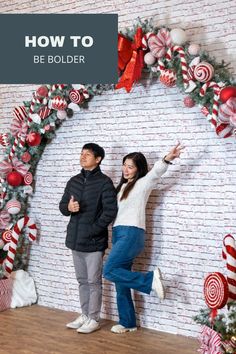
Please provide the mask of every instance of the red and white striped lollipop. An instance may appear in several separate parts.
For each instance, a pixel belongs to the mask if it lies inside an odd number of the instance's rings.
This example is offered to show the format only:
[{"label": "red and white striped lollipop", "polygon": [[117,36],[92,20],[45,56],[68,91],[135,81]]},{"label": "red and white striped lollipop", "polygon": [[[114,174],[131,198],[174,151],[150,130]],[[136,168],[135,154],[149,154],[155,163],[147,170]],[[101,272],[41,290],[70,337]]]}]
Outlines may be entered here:
[{"label": "red and white striped lollipop", "polygon": [[210,309],[215,310],[223,308],[227,302],[229,293],[227,280],[222,273],[216,272],[214,273],[210,273],[206,278],[204,282],[204,293],[205,301],[208,306]]},{"label": "red and white striped lollipop", "polygon": [[211,80],[214,74],[214,69],[212,65],[206,62],[201,62],[195,67],[194,72],[194,76],[197,81],[202,82],[207,82]]},{"label": "red and white striped lollipop", "polygon": [[224,237],[223,242],[222,257],[226,260],[227,272],[227,278],[229,290],[229,300],[236,300],[236,249],[235,240],[233,236],[229,234]]},{"label": "red and white striped lollipop", "polygon": [[33,180],[33,176],[31,172],[27,172],[25,176],[24,177],[24,183],[25,185],[29,185],[32,184]]},{"label": "red and white striped lollipop", "polygon": [[78,104],[79,104],[83,103],[84,99],[84,97],[82,91],[83,90],[79,90],[73,89],[69,92],[69,97],[71,101],[72,102]]},{"label": "red and white striped lollipop", "polygon": [[10,230],[5,230],[2,234],[1,238],[2,236],[2,238],[5,243],[9,243],[11,241],[12,235],[12,231]]}]

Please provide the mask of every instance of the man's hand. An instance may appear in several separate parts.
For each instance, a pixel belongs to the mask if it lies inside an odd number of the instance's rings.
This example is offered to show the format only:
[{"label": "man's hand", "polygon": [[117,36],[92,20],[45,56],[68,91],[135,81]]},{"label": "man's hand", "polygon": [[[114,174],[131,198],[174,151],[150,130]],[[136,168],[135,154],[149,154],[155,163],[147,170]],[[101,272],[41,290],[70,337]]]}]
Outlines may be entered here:
[{"label": "man's hand", "polygon": [[71,212],[77,212],[81,209],[80,208],[78,201],[76,201],[74,200],[74,196],[71,196],[71,198],[68,204],[68,210]]}]

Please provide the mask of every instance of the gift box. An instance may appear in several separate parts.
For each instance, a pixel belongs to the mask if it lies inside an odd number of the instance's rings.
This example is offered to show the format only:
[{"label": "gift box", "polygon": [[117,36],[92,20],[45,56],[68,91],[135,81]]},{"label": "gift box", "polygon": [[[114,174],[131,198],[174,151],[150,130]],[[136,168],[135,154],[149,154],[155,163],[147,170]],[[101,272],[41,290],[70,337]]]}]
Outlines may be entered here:
[{"label": "gift box", "polygon": [[201,333],[198,339],[199,339],[200,345],[200,349],[197,351],[201,354],[214,354],[231,353],[235,354],[236,352],[236,342],[231,340],[223,341],[221,335],[208,326],[202,326],[201,329]]},{"label": "gift box", "polygon": [[0,282],[0,311],[3,311],[10,308],[11,307],[12,293],[13,287],[13,283],[12,279],[1,279]]}]

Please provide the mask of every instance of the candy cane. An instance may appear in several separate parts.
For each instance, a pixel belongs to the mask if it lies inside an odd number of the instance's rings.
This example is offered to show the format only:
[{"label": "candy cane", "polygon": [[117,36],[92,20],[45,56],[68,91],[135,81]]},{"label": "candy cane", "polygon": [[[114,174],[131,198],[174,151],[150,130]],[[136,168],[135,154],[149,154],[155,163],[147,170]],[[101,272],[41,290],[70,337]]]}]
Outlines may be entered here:
[{"label": "candy cane", "polygon": [[227,270],[227,278],[229,289],[229,300],[236,300],[236,249],[235,240],[233,236],[229,234],[224,237],[223,244],[222,257],[226,260]]},{"label": "candy cane", "polygon": [[210,88],[212,88],[214,93],[213,103],[212,114],[212,119],[215,123],[213,124],[217,125],[218,118],[219,104],[220,96],[220,92],[221,88],[225,85],[222,82],[218,83],[217,83],[213,81],[209,81],[202,86],[200,90],[200,96],[204,97],[203,96],[207,93],[205,92]]},{"label": "candy cane", "polygon": [[63,90],[67,85],[68,84],[56,84],[52,85],[48,94],[48,95],[50,98],[52,94],[55,90],[60,89],[58,90]]},{"label": "candy cane", "polygon": [[5,266],[5,276],[9,277],[12,271],[13,267],[14,260],[15,258],[18,240],[23,228],[27,226],[29,230],[29,232],[28,236],[29,240],[33,241],[36,239],[37,229],[35,224],[32,219],[31,220],[28,216],[24,216],[24,217],[18,220],[14,227],[12,231],[12,236],[4,266]]},{"label": "candy cane", "polygon": [[179,53],[181,65],[182,74],[183,78],[184,88],[186,89],[188,85],[188,68],[187,63],[185,57],[185,53],[183,47],[177,46],[175,46],[172,48],[173,52],[176,51]]}]

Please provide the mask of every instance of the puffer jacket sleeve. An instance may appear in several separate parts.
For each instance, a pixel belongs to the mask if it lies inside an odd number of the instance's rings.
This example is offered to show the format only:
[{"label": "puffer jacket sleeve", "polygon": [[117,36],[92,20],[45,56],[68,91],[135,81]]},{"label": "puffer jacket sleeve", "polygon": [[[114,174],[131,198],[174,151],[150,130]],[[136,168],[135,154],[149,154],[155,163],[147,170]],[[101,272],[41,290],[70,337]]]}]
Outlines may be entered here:
[{"label": "puffer jacket sleeve", "polygon": [[108,227],[109,224],[115,219],[117,212],[117,197],[115,188],[112,181],[111,182],[110,178],[104,183],[102,193],[102,212],[98,219],[92,224],[92,234],[96,235],[97,234],[98,234]]},{"label": "puffer jacket sleeve", "polygon": [[67,183],[66,187],[64,191],[64,193],[61,200],[59,204],[59,209],[63,215],[68,216],[72,215],[71,214],[71,213],[68,209],[68,204],[71,197],[70,191],[70,187],[71,181],[70,179]]}]

